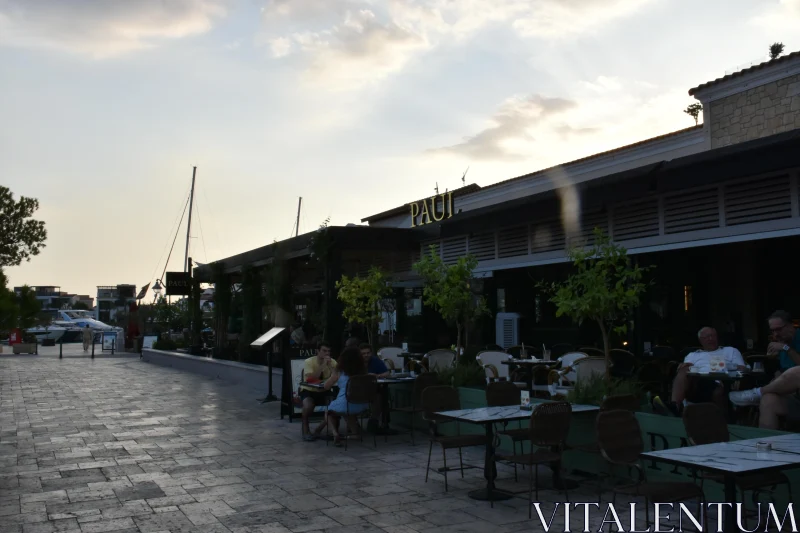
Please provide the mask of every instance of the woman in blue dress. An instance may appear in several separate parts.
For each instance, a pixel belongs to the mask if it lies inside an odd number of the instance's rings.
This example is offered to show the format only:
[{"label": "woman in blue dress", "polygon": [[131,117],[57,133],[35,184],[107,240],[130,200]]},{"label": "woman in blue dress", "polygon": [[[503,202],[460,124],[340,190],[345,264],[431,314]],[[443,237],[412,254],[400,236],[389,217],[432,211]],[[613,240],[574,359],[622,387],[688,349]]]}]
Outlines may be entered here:
[{"label": "woman in blue dress", "polygon": [[334,443],[337,447],[343,445],[339,429],[340,417],[347,417],[347,425],[351,432],[355,433],[359,431],[357,416],[369,408],[369,404],[360,404],[348,403],[346,397],[347,385],[351,376],[364,375],[367,371],[364,361],[357,346],[343,350],[337,362],[337,366],[331,376],[324,384],[324,388],[327,392],[334,386],[340,388],[337,397],[329,404],[326,418],[316,429],[314,433],[318,438],[327,424],[334,437]]}]

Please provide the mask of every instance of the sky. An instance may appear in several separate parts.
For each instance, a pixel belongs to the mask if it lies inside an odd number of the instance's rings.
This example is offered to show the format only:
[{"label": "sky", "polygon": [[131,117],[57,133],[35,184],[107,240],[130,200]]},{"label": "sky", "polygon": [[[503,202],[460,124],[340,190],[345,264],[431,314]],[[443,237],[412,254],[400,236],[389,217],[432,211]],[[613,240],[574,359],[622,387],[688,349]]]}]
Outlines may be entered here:
[{"label": "sky", "polygon": [[[46,222],[49,237],[41,254],[7,272],[11,285],[58,285],[70,293],[96,295],[96,286],[131,283],[141,287],[162,273],[189,190],[193,166],[198,167],[189,255],[203,264],[292,236],[299,197],[303,197],[299,233],[313,231],[328,218],[333,226],[359,222],[362,218],[433,194],[435,187],[455,189],[468,167],[467,182],[486,185],[693,125],[683,109],[695,101],[686,92],[692,87],[767,59],[768,45],[781,40],[788,52],[799,50],[800,0],[264,0],[0,0],[0,184],[41,202],[36,217]],[[167,269],[182,270],[186,219]]]}]

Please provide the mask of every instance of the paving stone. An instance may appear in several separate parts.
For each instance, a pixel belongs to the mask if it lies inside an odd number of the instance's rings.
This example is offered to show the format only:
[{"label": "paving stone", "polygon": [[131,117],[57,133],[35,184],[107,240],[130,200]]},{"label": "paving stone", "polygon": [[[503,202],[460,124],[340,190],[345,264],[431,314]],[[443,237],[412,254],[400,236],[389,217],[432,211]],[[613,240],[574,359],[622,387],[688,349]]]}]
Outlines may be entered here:
[{"label": "paving stone", "polygon": [[[467,471],[465,480],[453,475],[447,494],[440,476],[424,483],[427,445],[410,446],[407,436],[393,437],[372,449],[372,442],[353,442],[346,452],[324,444],[300,442],[299,424],[279,419],[278,405],[255,403],[256,394],[230,383],[144,363],[136,356],[83,358],[82,351],[60,360],[44,346],[38,358],[4,357],[0,359],[0,533],[102,532],[127,533],[413,533],[421,531],[453,533],[531,531],[539,524],[528,520],[525,500],[497,503],[492,510],[487,503],[470,500],[466,493],[485,484],[480,470]],[[570,494],[574,501],[592,501],[596,492],[594,484]],[[512,471],[500,465],[503,484],[512,490],[527,489],[527,483],[508,481]],[[464,451],[464,462],[481,464],[482,449]],[[542,497],[561,498],[551,491]]]}]

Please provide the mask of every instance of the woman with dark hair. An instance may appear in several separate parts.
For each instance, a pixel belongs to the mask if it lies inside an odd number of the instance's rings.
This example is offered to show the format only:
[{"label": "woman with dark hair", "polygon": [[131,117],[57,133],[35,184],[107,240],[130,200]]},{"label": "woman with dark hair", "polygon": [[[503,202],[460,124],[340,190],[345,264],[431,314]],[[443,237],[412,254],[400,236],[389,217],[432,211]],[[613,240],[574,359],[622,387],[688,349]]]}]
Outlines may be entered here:
[{"label": "woman with dark hair", "polygon": [[331,376],[324,384],[324,389],[328,392],[335,384],[339,389],[338,396],[329,404],[326,419],[314,430],[315,437],[319,437],[327,424],[334,437],[334,443],[337,447],[342,445],[341,436],[339,432],[339,424],[342,416],[347,416],[347,425],[354,434],[358,425],[357,415],[368,409],[370,404],[358,404],[348,403],[346,397],[347,385],[351,376],[367,374],[367,370],[359,348],[346,348],[341,354],[337,362],[337,367]]}]

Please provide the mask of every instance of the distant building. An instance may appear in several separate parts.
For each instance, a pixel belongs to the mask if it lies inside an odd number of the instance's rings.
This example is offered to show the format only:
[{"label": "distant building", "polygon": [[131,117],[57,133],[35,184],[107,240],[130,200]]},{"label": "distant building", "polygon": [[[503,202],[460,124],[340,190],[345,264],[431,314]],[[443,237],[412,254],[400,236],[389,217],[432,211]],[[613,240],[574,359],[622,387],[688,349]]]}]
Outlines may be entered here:
[{"label": "distant building", "polygon": [[136,301],[136,286],[129,284],[123,284],[114,286],[97,286],[97,305],[95,308],[95,316],[97,320],[107,323],[115,318],[118,311],[127,309],[130,304]]},{"label": "distant building", "polygon": [[[58,310],[71,308],[76,302],[80,301],[86,304],[90,310],[93,306],[93,299],[87,296],[72,294],[61,290],[61,286],[31,286],[30,288],[34,293],[37,300],[42,304],[42,312],[56,318]],[[21,292],[23,287],[15,287],[14,290],[18,296]]]}]

